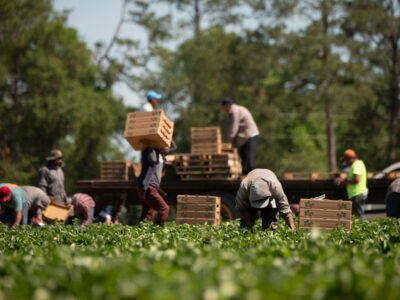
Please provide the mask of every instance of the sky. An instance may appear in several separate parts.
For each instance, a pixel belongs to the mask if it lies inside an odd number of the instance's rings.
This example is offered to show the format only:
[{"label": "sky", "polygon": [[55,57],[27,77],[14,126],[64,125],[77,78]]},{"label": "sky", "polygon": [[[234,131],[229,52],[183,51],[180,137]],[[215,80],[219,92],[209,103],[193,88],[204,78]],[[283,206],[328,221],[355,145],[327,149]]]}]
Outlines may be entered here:
[{"label": "sky", "polygon": [[[54,9],[58,11],[71,10],[67,22],[68,26],[76,28],[82,40],[85,41],[90,49],[94,49],[95,43],[99,41],[106,45],[110,42],[120,18],[122,4],[122,0],[53,0]],[[113,91],[116,97],[123,97],[125,105],[140,107],[146,99],[142,99],[143,95],[138,95],[130,90],[124,83],[119,83],[114,86]],[[121,31],[121,36],[128,35],[132,29],[128,24],[124,24]],[[137,37],[138,32],[135,32],[135,37]],[[139,33],[143,35],[144,33]]]}]

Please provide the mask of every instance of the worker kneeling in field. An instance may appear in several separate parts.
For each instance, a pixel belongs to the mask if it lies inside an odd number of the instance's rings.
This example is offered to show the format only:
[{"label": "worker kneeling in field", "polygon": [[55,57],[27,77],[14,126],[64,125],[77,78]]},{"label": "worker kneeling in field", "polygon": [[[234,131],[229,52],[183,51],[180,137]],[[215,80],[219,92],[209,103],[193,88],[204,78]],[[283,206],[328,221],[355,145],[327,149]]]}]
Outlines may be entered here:
[{"label": "worker kneeling in field", "polygon": [[42,217],[42,211],[44,211],[50,203],[51,201],[48,195],[42,190],[36,187],[32,186],[22,186],[22,189],[26,192],[28,205],[29,207],[28,222],[36,225],[40,226],[44,225]]},{"label": "worker kneeling in field", "polygon": [[275,230],[279,216],[283,217],[286,223],[291,230],[295,229],[294,223],[287,197],[284,192],[281,184],[276,176],[271,170],[265,169],[255,169],[249,173],[242,181],[236,196],[236,207],[239,209],[241,217],[241,227],[248,227],[252,230],[256,220],[258,209],[261,213],[262,223],[262,230],[270,229]]},{"label": "worker kneeling in field", "polygon": [[27,225],[28,215],[28,208],[27,197],[25,192],[22,188],[17,185],[9,183],[0,184],[0,205],[1,209],[0,214],[0,221],[10,226],[15,226],[20,224]]},{"label": "worker kneeling in field", "polygon": [[[155,224],[162,226],[164,226],[169,214],[169,207],[163,198],[160,194],[161,190],[160,187],[163,167],[165,163],[165,156],[175,150],[176,146],[173,140],[170,148],[166,147],[163,149],[156,149],[152,146],[147,147],[142,153],[141,157],[142,169],[138,179],[138,195],[142,205],[142,211],[140,221],[147,220],[152,221],[154,217],[154,211],[159,212]],[[148,144],[152,145],[149,141]]]}]

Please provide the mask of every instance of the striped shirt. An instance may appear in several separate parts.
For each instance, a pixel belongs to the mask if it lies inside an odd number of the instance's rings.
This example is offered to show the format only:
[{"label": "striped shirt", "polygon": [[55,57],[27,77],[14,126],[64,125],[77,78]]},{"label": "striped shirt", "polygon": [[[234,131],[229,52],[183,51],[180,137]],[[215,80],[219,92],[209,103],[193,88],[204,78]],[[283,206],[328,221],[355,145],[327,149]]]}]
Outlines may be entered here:
[{"label": "striped shirt", "polygon": [[76,199],[76,201],[74,205],[74,215],[77,217],[82,218],[82,224],[80,225],[84,226],[88,225],[88,224],[90,220],[90,209],[94,207],[95,207],[95,203],[92,197],[87,194],[81,193],[77,193],[72,196]]}]

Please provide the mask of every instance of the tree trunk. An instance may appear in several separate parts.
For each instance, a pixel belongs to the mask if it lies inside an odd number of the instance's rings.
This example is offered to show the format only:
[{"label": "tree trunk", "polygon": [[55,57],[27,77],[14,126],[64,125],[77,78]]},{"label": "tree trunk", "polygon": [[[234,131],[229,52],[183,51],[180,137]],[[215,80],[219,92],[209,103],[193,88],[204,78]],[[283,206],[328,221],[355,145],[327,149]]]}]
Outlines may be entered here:
[{"label": "tree trunk", "polygon": [[323,70],[323,93],[325,105],[326,123],[327,142],[329,162],[329,172],[336,172],[337,170],[336,150],[335,135],[334,123],[333,110],[333,105],[332,100],[330,96],[327,92],[329,85],[329,70],[328,59],[330,52],[328,37],[328,31],[329,25],[328,21],[329,9],[328,5],[324,2],[322,2],[322,14],[323,36],[323,52],[322,56]]},{"label": "tree trunk", "polygon": [[389,156],[388,160],[389,164],[395,162],[397,157],[396,152],[397,147],[398,143],[398,121],[399,99],[399,82],[398,78],[399,74],[398,67],[398,39],[395,37],[391,37],[392,55],[391,81],[390,83],[391,95],[391,111],[389,128],[390,130],[390,141]]}]

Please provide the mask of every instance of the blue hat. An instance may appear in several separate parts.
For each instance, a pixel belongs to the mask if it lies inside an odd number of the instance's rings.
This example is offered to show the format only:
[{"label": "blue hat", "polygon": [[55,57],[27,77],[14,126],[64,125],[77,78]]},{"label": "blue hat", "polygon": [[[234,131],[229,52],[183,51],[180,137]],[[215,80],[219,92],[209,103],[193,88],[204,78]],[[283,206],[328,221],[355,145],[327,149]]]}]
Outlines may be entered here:
[{"label": "blue hat", "polygon": [[148,101],[149,101],[154,98],[157,98],[155,99],[160,100],[162,97],[162,95],[157,93],[153,91],[149,91],[147,94],[147,97]]}]

